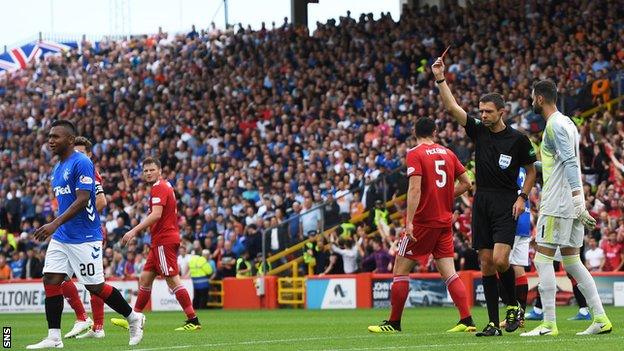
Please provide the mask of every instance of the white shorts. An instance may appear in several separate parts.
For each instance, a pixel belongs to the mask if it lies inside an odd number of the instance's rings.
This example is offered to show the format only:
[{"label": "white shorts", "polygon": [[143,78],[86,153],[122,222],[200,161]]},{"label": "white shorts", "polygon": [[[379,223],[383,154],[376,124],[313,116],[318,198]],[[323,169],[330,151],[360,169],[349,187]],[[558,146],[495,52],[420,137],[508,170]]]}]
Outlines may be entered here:
[{"label": "white shorts", "polygon": [[96,285],[104,282],[103,266],[102,259],[102,242],[98,241],[76,244],[72,244],[62,243],[56,240],[52,239],[48,247],[45,258],[45,263],[43,273],[62,273],[71,278],[75,274],[79,282],[85,285]]},{"label": "white shorts", "polygon": [[554,249],[557,246],[580,248],[583,244],[584,234],[584,227],[578,219],[556,217],[547,215],[539,215],[537,223],[536,243],[551,245]]},{"label": "white shorts", "polygon": [[509,260],[510,264],[520,266],[529,266],[529,245],[532,237],[525,237],[516,235],[515,237],[513,246],[511,251]]}]

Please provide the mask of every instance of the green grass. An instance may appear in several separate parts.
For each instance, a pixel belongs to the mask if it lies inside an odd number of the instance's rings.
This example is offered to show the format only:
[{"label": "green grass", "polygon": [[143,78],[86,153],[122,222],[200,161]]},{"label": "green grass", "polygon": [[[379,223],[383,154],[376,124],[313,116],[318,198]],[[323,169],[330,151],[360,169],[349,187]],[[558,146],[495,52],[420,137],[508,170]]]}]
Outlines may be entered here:
[{"label": "green grass", "polygon": [[[500,349],[511,350],[542,349],[566,351],[590,347],[594,350],[619,350],[624,343],[624,308],[608,307],[607,312],[616,329],[612,334],[577,338],[574,334],[585,329],[590,321],[567,321],[566,318],[576,313],[576,309],[571,307],[558,308],[559,324],[559,337],[521,338],[518,332],[494,338],[477,338],[472,334],[448,334],[443,331],[453,326],[457,319],[455,308],[408,308],[404,314],[402,334],[380,335],[368,333],[366,327],[387,318],[388,311],[383,309],[361,310],[320,311],[304,310],[245,311],[231,311],[211,310],[198,313],[204,329],[194,332],[173,332],[174,328],[180,325],[184,318],[182,312],[160,312],[148,313],[144,340],[134,350],[253,350],[459,350],[489,350]],[[23,349],[26,345],[39,341],[47,334],[44,314],[1,314],[0,324],[12,327],[13,349]],[[104,351],[129,349],[127,331],[112,326],[107,320],[115,314],[108,313],[105,326],[106,338],[102,340],[65,340],[65,350],[93,350]],[[473,311],[478,327],[482,328],[486,319],[486,310],[478,306]],[[63,332],[67,332],[73,323],[74,315],[63,314]],[[527,329],[537,326],[539,322],[527,321]]]}]

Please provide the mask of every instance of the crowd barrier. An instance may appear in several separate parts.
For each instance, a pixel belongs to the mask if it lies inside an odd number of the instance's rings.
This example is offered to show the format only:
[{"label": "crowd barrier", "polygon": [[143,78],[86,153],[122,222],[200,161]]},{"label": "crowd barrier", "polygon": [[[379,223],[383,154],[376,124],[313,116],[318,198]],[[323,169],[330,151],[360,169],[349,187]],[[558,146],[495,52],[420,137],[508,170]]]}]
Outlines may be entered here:
[{"label": "crowd barrier", "polygon": [[[41,313],[45,312],[44,307],[45,293],[41,279],[30,279],[26,280],[0,281],[0,313]],[[177,301],[175,296],[168,287],[164,279],[156,279],[153,284],[150,302],[146,308],[155,311],[171,311],[182,310]],[[132,279],[126,280],[120,279],[107,279],[107,283],[117,288],[128,302],[132,305],[134,305],[138,291],[138,279]],[[86,310],[90,312],[90,294],[81,283],[76,283],[77,288]],[[191,279],[180,279],[193,299],[193,288]],[[64,303],[64,312],[72,312],[71,308],[68,303]],[[106,311],[113,312],[108,306],[104,306]]]},{"label": "crowd barrier", "polygon": [[[340,275],[310,276],[305,279],[305,308],[312,309],[388,308],[390,304],[390,289],[392,281],[392,274],[359,273]],[[222,300],[224,309],[275,309],[285,305],[280,296],[278,279],[275,275],[257,278],[223,278]],[[0,313],[44,312],[44,292],[41,280],[20,280],[0,283]],[[410,274],[410,290],[405,307],[428,306],[453,306],[452,301],[444,283],[437,273]],[[600,272],[593,274],[602,302],[606,305],[624,306],[624,272]],[[175,297],[168,288],[164,280],[157,279],[153,285],[150,309],[154,311],[182,310]],[[471,305],[485,305],[480,271],[462,271],[457,273],[465,285]],[[563,272],[557,272],[557,304],[566,305],[575,303],[571,282]],[[119,289],[128,302],[134,304],[138,287],[138,280],[109,280],[110,284]],[[537,287],[538,279],[536,273],[528,273],[529,286],[528,305],[532,305],[537,295]],[[82,285],[76,284],[86,309],[90,310],[89,294]],[[193,292],[191,279],[182,279],[192,298]],[[64,312],[72,312],[66,303]]]},{"label": "crowd barrier", "polygon": [[[388,308],[390,304],[390,290],[392,282],[392,274],[362,273],[351,275],[312,276],[307,278],[306,295],[306,307],[310,309],[364,308]],[[406,303],[406,307],[424,306],[453,306],[452,301],[444,283],[438,273],[425,273],[421,274],[410,274],[410,291]],[[601,272],[593,274],[602,302],[606,305],[624,306],[624,272]],[[481,273],[476,271],[462,271],[457,274],[465,284],[470,304],[475,305],[485,305],[485,301],[481,277]],[[557,272],[557,303],[562,306],[575,303],[571,283],[564,272]],[[528,273],[529,287],[528,304],[532,304],[536,300],[538,278],[536,273]]]}]

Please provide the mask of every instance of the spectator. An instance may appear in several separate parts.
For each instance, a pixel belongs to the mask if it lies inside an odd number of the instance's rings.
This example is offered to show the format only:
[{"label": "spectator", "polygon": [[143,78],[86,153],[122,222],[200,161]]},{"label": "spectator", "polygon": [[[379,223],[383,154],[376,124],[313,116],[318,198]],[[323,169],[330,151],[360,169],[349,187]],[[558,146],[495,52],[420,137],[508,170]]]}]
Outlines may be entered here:
[{"label": "spectator", "polygon": [[326,238],[322,236],[317,239],[315,249],[312,253],[315,262],[314,271],[315,275],[325,274],[329,274],[331,270],[330,263],[330,259],[331,251]]},{"label": "spectator", "polygon": [[114,233],[113,239],[111,242],[115,243],[119,241],[127,232],[131,230],[131,226],[127,225],[123,217],[119,216],[116,220],[117,223],[115,227],[112,231],[113,235]]},{"label": "spectator", "polygon": [[303,239],[303,236],[301,222],[301,207],[298,202],[294,201],[292,207],[292,212],[288,219],[290,235],[290,242],[296,242]]},{"label": "spectator", "polygon": [[336,226],[340,223],[340,209],[331,191],[326,194],[327,195],[323,209],[324,222],[324,226],[323,230]]},{"label": "spectator", "polygon": [[340,210],[339,212],[341,220],[344,221],[348,220],[350,217],[351,203],[353,200],[353,196],[348,187],[348,183],[340,182],[339,186],[339,190],[335,193],[336,200]]},{"label": "spectator", "polygon": [[10,266],[10,268],[12,273],[12,277],[19,279],[22,275],[24,270],[25,260],[25,256],[24,252],[20,251],[21,252],[15,251],[14,250]]},{"label": "spectator", "polygon": [[177,262],[179,269],[179,273],[182,278],[188,278],[190,273],[189,272],[189,263],[192,257],[191,255],[187,254],[187,247],[184,245],[180,245],[178,252]]},{"label": "spectator", "polygon": [[365,213],[365,208],[360,198],[360,193],[358,192],[354,192],[353,197],[353,201],[351,202],[350,217],[352,219],[356,218]]},{"label": "spectator", "polygon": [[21,279],[38,279],[42,277],[43,264],[36,255],[33,248],[29,248],[26,252],[26,259],[22,273]]},{"label": "spectator", "polygon": [[321,208],[313,208],[314,206],[311,196],[307,195],[304,200],[304,204],[302,209],[302,213],[300,217],[301,221],[301,226],[303,233],[304,237],[309,237],[312,232],[312,236],[313,235],[321,231],[321,227],[322,219]]},{"label": "spectator", "polygon": [[7,263],[7,259],[5,255],[4,254],[0,254],[0,281],[4,280],[8,280],[12,279],[12,274],[10,266]]},{"label": "spectator", "polygon": [[123,277],[126,279],[132,278],[136,277],[135,265],[136,255],[135,251],[133,251],[129,250],[126,255],[126,259],[124,263],[123,272]]},{"label": "spectator", "polygon": [[221,278],[232,277],[236,276],[237,256],[232,252],[231,247],[231,241],[225,241],[221,256],[221,269],[220,276]]},{"label": "spectator", "polygon": [[623,248],[621,243],[617,242],[617,236],[616,232],[612,230],[608,235],[608,239],[603,241],[600,248],[604,251],[605,260],[604,265],[602,269],[604,271],[620,271],[624,265],[624,253]]},{"label": "spectator", "polygon": [[382,240],[378,238],[374,238],[372,241],[373,252],[363,259],[362,264],[363,266],[369,263],[374,263],[374,267],[373,273],[388,273],[392,272],[394,258],[389,254],[387,249],[383,245]]},{"label": "spectator", "polygon": [[245,250],[236,261],[236,278],[244,278],[251,277],[252,275],[252,265],[250,261],[249,260],[250,254],[249,256],[249,251]]},{"label": "spectator", "polygon": [[134,262],[134,272],[135,278],[141,277],[140,276],[142,272],[143,272],[146,261],[146,259],[142,253],[137,253]]},{"label": "spectator", "polygon": [[338,241],[336,236],[332,234],[331,239],[331,250],[335,253],[341,255],[343,264],[344,273],[349,274],[355,273],[358,271],[358,267],[357,260],[359,256],[358,250],[359,242],[356,246],[352,238],[346,239],[341,239]]},{"label": "spectator", "polygon": [[[80,133],[94,141],[93,157],[103,177],[109,204],[104,212],[106,232],[113,238],[119,217],[132,227],[148,214],[142,205],[149,192],[141,177],[139,160],[151,149],[163,162],[163,175],[175,188],[180,201],[181,231],[204,248],[221,245],[238,241],[248,226],[271,214],[264,197],[268,194],[278,220],[288,217],[289,245],[303,238],[300,203],[307,191],[314,201],[335,191],[360,191],[363,207],[371,209],[375,201],[405,188],[405,177],[390,170],[403,168],[400,164],[412,142],[413,121],[420,116],[434,116],[440,128],[440,144],[454,147],[463,162],[470,162],[472,148],[461,128],[457,128],[440,109],[429,68],[432,59],[443,50],[445,38],[455,37],[454,55],[459,58],[446,78],[453,84],[459,104],[467,105],[485,91],[500,90],[506,97],[509,118],[538,140],[544,119],[532,113],[528,99],[530,81],[551,77],[558,83],[563,113],[586,110],[605,99],[603,93],[593,102],[591,86],[598,79],[605,79],[616,88],[615,73],[623,69],[624,50],[617,38],[624,37],[620,2],[613,0],[590,1],[570,0],[544,7],[542,13],[526,13],[523,2],[491,2],[463,7],[450,7],[441,14],[436,7],[404,8],[398,23],[385,13],[377,21],[367,15],[319,24],[313,35],[288,23],[273,29],[222,31],[214,26],[177,35],[162,33],[97,45],[87,42],[64,55],[46,57],[0,80],[3,104],[0,113],[0,229],[9,228],[7,205],[14,197],[22,200],[8,207],[21,209],[9,231],[18,233],[22,216],[33,228],[53,217],[56,204],[46,190],[53,160],[44,133],[52,120],[60,118],[76,121]],[[584,179],[588,185],[589,204],[611,229],[622,207],[624,188],[622,173],[593,150],[601,140],[613,145],[613,159],[624,162],[624,113],[619,105],[576,120],[582,129]],[[564,55],[540,56],[546,37],[551,51]],[[19,249],[4,240],[1,248],[7,255]],[[581,21],[578,13],[590,13],[600,21]],[[354,206],[339,206],[341,214],[349,216]],[[494,39],[484,42],[481,32],[497,33]],[[563,26],[552,26],[543,18],[556,18]],[[138,241],[138,248],[151,242],[147,234]],[[215,236],[224,235],[223,244],[215,244]],[[112,252],[105,265],[114,261]],[[530,27],[538,36],[523,30]],[[34,253],[42,258],[43,250]]]},{"label": "spectator", "polygon": [[18,234],[21,226],[22,212],[22,207],[21,200],[22,192],[17,188],[17,184],[11,183],[9,191],[7,195],[6,209],[8,217],[8,232],[14,234]]},{"label": "spectator", "polygon": [[385,205],[380,199],[375,202],[375,208],[371,212],[371,216],[369,216],[373,218],[373,223],[379,232],[382,238],[388,237],[390,228],[389,225],[389,213]]},{"label": "spectator", "polygon": [[271,229],[269,230],[267,239],[268,243],[267,247],[271,255],[275,254],[287,247],[288,239],[288,228],[286,224],[280,224],[276,216],[270,218],[270,223],[269,225]]},{"label": "spectator", "polygon": [[206,257],[210,257],[210,251],[206,249],[204,249],[199,256],[200,252],[196,252],[195,255],[190,256],[189,264],[190,276],[192,280],[194,293],[193,302],[193,307],[197,309],[203,309],[207,308],[208,297],[209,293],[209,279],[216,272],[208,261]]},{"label": "spectator", "polygon": [[589,271],[594,272],[598,271],[602,271],[605,263],[605,257],[603,249],[597,246],[595,238],[590,238],[588,246],[584,253],[585,257],[586,265]]}]

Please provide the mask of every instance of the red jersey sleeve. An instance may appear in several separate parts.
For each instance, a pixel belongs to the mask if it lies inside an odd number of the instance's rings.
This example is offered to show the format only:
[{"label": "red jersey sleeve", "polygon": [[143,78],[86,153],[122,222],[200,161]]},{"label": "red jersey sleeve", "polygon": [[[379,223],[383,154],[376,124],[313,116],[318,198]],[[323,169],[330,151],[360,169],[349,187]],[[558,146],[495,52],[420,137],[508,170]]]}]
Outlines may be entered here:
[{"label": "red jersey sleeve", "polygon": [[452,158],[453,158],[455,173],[455,179],[456,179],[462,174],[466,172],[465,168],[454,153],[451,152]]},{"label": "red jersey sleeve", "polygon": [[422,163],[419,155],[415,148],[408,151],[406,156],[407,172],[407,176],[410,177],[416,175],[423,175]]},{"label": "red jersey sleeve", "polygon": [[150,193],[151,197],[150,202],[151,206],[160,206],[165,207],[167,203],[168,197],[167,190],[163,184],[161,183],[160,183],[154,186],[153,186]]}]

